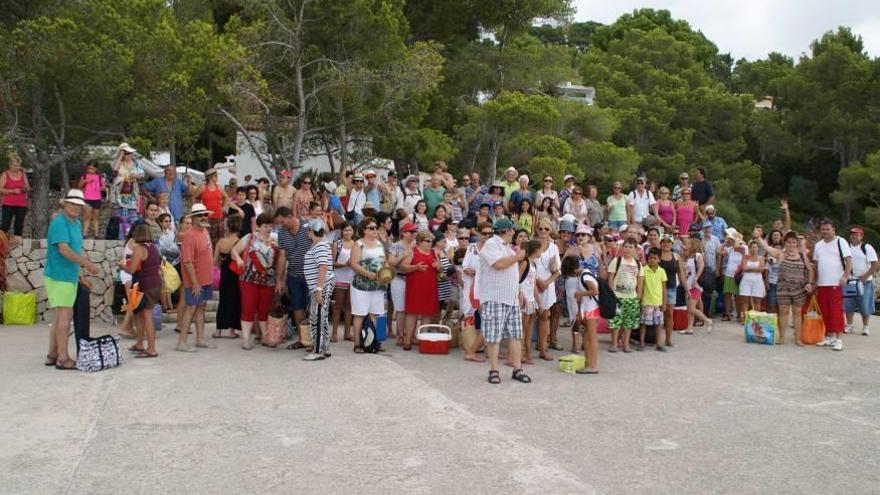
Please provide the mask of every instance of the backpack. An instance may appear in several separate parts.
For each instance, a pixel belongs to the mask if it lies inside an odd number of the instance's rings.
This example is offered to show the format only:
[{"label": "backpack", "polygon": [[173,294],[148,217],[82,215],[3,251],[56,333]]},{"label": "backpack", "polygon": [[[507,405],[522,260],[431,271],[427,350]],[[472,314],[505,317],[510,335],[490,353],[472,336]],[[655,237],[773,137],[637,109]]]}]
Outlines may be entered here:
[{"label": "backpack", "polygon": [[619,300],[609,286],[606,280],[600,278],[588,270],[581,272],[580,281],[584,289],[588,288],[584,277],[592,278],[596,284],[599,292],[598,296],[591,296],[597,303],[599,308],[600,316],[606,319],[612,319],[618,314]]},{"label": "backpack", "polygon": [[363,320],[360,331],[360,342],[359,347],[366,353],[378,353],[381,349],[381,342],[376,337],[376,332],[375,327],[371,319],[367,315]]},{"label": "backpack", "polygon": [[120,240],[120,223],[118,217],[110,217],[107,224],[105,235],[105,239],[110,240]]}]

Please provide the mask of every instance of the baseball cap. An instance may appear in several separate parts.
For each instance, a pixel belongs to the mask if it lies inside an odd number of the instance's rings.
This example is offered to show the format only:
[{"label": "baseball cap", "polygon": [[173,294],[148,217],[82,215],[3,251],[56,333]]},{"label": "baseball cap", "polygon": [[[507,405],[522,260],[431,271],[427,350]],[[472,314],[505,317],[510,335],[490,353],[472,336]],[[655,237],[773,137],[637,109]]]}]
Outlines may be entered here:
[{"label": "baseball cap", "polygon": [[706,207],[706,211],[715,211],[716,207],[715,209],[714,205],[709,205]]},{"label": "baseball cap", "polygon": [[850,227],[849,232],[852,233],[858,233],[864,235],[864,231],[863,227],[857,225],[853,225],[855,226]]},{"label": "baseball cap", "polygon": [[564,176],[563,182],[568,182],[569,180],[573,180],[575,179],[574,176],[569,174]]},{"label": "baseball cap", "polygon": [[401,227],[400,226],[400,231],[403,232],[413,232],[417,231],[417,226],[413,223],[406,223],[406,224]]},{"label": "baseball cap", "polygon": [[575,232],[575,227],[574,222],[566,220],[562,220],[560,223],[559,227],[559,231],[562,232]]},{"label": "baseball cap", "polygon": [[702,223],[702,228],[710,228],[714,225],[709,221],[707,220]]},{"label": "baseball cap", "polygon": [[513,222],[507,219],[503,218],[494,222],[493,227],[496,233],[500,233],[514,228]]},{"label": "baseball cap", "polygon": [[311,231],[316,232],[322,231],[326,228],[323,220],[315,218],[309,221],[308,227]]}]

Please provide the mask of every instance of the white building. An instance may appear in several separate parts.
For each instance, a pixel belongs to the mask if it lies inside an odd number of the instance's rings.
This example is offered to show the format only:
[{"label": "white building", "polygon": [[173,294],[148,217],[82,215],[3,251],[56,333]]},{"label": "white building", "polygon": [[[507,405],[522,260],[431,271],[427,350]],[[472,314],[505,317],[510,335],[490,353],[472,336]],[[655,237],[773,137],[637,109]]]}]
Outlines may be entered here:
[{"label": "white building", "polygon": [[588,105],[593,105],[596,91],[594,87],[588,86],[574,85],[569,81],[564,84],[558,85],[557,89],[560,93],[562,97],[574,101],[584,102]]}]

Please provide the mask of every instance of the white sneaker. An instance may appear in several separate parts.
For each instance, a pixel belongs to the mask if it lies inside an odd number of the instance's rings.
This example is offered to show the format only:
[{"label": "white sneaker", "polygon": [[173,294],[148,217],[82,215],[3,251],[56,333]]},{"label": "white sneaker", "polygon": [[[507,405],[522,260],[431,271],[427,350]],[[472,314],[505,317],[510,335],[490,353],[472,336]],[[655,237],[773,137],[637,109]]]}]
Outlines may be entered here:
[{"label": "white sneaker", "polygon": [[825,336],[827,337],[822,341],[816,344],[816,346],[821,346],[819,347],[828,346],[833,346],[835,342],[837,339],[833,338],[829,336]]},{"label": "white sneaker", "polygon": [[324,354],[319,354],[311,352],[310,352],[302,359],[305,361],[311,361],[324,360],[325,358]]},{"label": "white sneaker", "polygon": [[838,351],[842,351],[843,349],[843,343],[842,339],[835,339],[835,341],[833,345],[833,350]]},{"label": "white sneaker", "polygon": [[848,324],[845,326],[844,333],[850,334],[848,333],[853,333],[853,326],[852,324]]},{"label": "white sneaker", "polygon": [[870,331],[868,327],[863,327],[862,330],[862,334],[863,336],[867,336],[870,335]]}]

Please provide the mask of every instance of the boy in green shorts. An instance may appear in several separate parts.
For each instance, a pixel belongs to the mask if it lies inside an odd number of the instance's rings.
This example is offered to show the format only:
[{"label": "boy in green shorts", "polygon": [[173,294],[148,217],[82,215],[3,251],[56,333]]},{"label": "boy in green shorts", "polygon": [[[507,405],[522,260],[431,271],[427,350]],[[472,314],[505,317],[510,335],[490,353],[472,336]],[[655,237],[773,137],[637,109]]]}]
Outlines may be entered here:
[{"label": "boy in green shorts", "polygon": [[655,334],[656,350],[661,351],[667,351],[660,343],[660,337],[657,331],[663,327],[666,304],[666,284],[668,279],[665,269],[659,266],[661,252],[659,248],[653,247],[648,250],[647,265],[644,269],[643,288],[641,295],[641,321],[639,337],[639,344],[636,350],[640,351],[644,350],[646,331],[649,326]]},{"label": "boy in green shorts", "polygon": [[[620,305],[618,314],[608,322],[612,332],[612,345],[608,352],[616,353],[621,346],[624,353],[632,352],[629,342],[632,330],[639,328],[640,314],[640,296],[642,292],[644,269],[636,258],[637,240],[628,236],[622,247],[622,254],[609,263],[608,272],[608,284],[619,300]],[[618,339],[622,336],[622,342]]]}]

